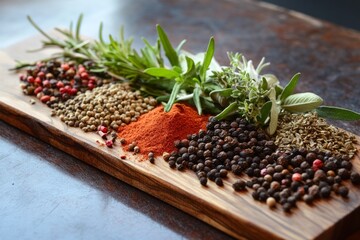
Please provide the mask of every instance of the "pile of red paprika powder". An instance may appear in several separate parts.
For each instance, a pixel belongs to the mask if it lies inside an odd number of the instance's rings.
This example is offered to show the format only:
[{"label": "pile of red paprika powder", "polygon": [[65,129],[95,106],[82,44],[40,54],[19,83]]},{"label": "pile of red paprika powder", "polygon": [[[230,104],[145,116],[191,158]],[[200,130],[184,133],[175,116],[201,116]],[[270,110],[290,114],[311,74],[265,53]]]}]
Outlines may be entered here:
[{"label": "pile of red paprika powder", "polygon": [[135,142],[139,148],[142,155],[146,155],[152,152],[155,156],[159,156],[166,152],[171,152],[175,150],[174,141],[177,140],[186,138],[188,134],[196,133],[201,129],[205,129],[209,116],[199,116],[195,109],[187,105],[176,103],[169,112],[165,112],[163,106],[159,106],[147,113],[141,116],[138,120],[127,125],[119,128],[117,137],[125,139],[127,145]]}]

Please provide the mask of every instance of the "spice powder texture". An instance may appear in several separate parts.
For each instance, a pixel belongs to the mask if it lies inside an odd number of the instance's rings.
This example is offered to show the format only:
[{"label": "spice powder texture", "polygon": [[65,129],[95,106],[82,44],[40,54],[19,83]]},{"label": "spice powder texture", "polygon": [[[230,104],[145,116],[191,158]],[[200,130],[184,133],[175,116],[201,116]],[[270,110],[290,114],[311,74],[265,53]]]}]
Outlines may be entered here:
[{"label": "spice powder texture", "polygon": [[165,112],[163,106],[159,106],[147,113],[143,115],[135,122],[130,123],[130,124],[119,128],[118,134],[119,138],[124,138],[128,144],[135,142],[140,149],[140,153],[144,155],[153,152],[155,156],[159,156],[164,152],[170,152],[175,150],[174,141],[180,139],[186,138],[188,134],[196,133],[201,129],[205,129],[209,116],[199,116],[195,109],[189,106],[182,104],[174,104],[172,108],[169,112]]}]

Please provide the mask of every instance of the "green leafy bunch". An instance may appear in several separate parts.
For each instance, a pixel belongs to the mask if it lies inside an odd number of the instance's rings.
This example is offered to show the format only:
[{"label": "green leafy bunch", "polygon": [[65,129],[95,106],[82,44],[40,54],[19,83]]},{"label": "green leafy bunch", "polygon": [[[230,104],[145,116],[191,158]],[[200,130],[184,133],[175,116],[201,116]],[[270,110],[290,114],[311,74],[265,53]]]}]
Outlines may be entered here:
[{"label": "green leafy bunch", "polygon": [[170,96],[164,96],[158,99],[163,99],[167,100],[167,104],[165,106],[165,111],[169,111],[174,103],[178,101],[188,101],[196,106],[198,113],[202,114],[204,106],[208,111],[212,112],[216,110],[211,100],[208,95],[210,91],[217,87],[209,80],[207,72],[212,62],[215,50],[214,39],[210,38],[206,51],[203,54],[193,55],[184,51],[183,52],[177,51],[173,48],[166,34],[159,25],[157,29],[160,41],[171,66],[170,68],[162,67],[152,67],[144,70],[144,72],[155,77],[162,79],[166,79],[169,81],[175,81]]},{"label": "green leafy bunch", "polygon": [[[252,61],[237,53],[229,53],[230,66],[221,67],[214,59],[215,45],[214,38],[210,38],[205,52],[194,55],[183,50],[184,40],[175,48],[162,28],[158,24],[156,27],[158,38],[153,46],[143,37],[144,46],[138,50],[132,48],[133,38],[125,39],[123,28],[121,28],[118,40],[110,34],[107,41],[103,36],[103,26],[101,22],[99,29],[99,35],[97,40],[84,39],[80,33],[83,15],[79,16],[74,28],[71,22],[69,29],[54,28],[56,32],[61,35],[58,39],[45,32],[28,16],[30,23],[45,37],[42,48],[55,47],[62,50],[53,56],[41,61],[47,61],[60,58],[81,63],[90,62],[90,70],[95,73],[111,76],[116,80],[130,82],[133,87],[157,98],[157,100],[165,104],[164,111],[169,111],[175,102],[186,101],[196,107],[199,114],[206,112],[216,114],[216,119],[222,119],[234,114],[238,114],[259,125],[267,128],[269,134],[274,134],[277,127],[279,115],[284,111],[300,113],[316,110],[319,116],[329,118],[344,120],[360,120],[360,114],[346,109],[329,106],[320,106],[323,102],[322,98],[313,93],[294,93],[300,74],[295,74],[285,87],[280,86],[279,80],[273,75],[260,73],[268,65],[263,58],[255,69]],[[19,69],[36,64],[19,62],[14,69]],[[168,67],[164,62],[170,63]]]},{"label": "green leafy bunch", "polygon": [[231,67],[225,67],[220,71],[214,72],[214,76],[215,80],[222,88],[212,91],[210,95],[214,102],[222,107],[223,111],[216,116],[217,119],[222,119],[234,114],[240,114],[250,121],[254,122],[262,126],[268,126],[267,130],[270,135],[274,134],[277,128],[279,115],[285,111],[293,113],[303,113],[316,110],[321,117],[348,120],[356,120],[360,119],[360,114],[346,109],[328,106],[321,106],[323,99],[317,95],[311,92],[299,93],[293,93],[299,80],[300,74],[296,73],[285,87],[280,86],[279,80],[273,74],[260,74],[264,67],[268,66],[270,63],[264,63],[264,57],[255,69],[251,61],[247,61],[241,54],[228,53]]},{"label": "green leafy bunch", "polygon": [[[181,41],[178,46],[174,48],[165,32],[160,25],[156,26],[158,37],[155,44],[151,45],[146,38],[142,38],[145,46],[138,51],[132,48],[133,38],[125,39],[123,28],[120,31],[119,40],[110,35],[107,42],[103,36],[103,27],[100,23],[98,40],[85,40],[81,37],[80,32],[83,16],[81,14],[77,21],[75,30],[71,22],[69,29],[54,28],[62,36],[58,39],[45,32],[28,16],[28,21],[46,38],[43,42],[42,48],[53,47],[59,47],[62,51],[43,61],[48,61],[52,59],[60,58],[77,61],[78,63],[91,62],[91,71],[100,74],[104,73],[111,76],[115,79],[125,81],[129,81],[133,87],[153,96],[157,97],[158,101],[166,101],[165,111],[169,111],[175,102],[182,101],[187,101],[191,104],[195,105],[199,114],[202,114],[204,109],[208,112],[213,113],[219,112],[207,94],[216,87],[208,78],[209,72],[209,67],[216,66],[213,59],[215,48],[214,38],[210,38],[206,52],[194,55],[181,49],[186,40]],[[27,66],[34,65],[34,63],[25,63],[19,62],[15,69],[19,69]],[[170,66],[165,66],[165,56],[170,64]]]}]

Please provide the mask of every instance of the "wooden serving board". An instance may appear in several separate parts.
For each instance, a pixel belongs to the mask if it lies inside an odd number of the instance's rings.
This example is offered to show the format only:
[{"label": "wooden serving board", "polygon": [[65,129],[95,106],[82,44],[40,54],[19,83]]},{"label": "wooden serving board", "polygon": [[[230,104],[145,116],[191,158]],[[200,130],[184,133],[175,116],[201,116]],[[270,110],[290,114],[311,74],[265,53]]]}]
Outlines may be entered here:
[{"label": "wooden serving board", "polygon": [[[237,238],[262,239],[336,239],[355,229],[359,229],[360,221],[360,189],[349,184],[350,191],[348,200],[335,195],[328,201],[323,200],[319,201],[313,206],[309,206],[302,202],[298,202],[298,208],[290,213],[284,213],[280,207],[272,210],[262,203],[253,200],[249,191],[244,193],[238,193],[233,191],[231,184],[234,180],[231,175],[229,181],[225,181],[225,187],[217,187],[214,182],[209,182],[207,187],[201,186],[193,172],[180,172],[169,168],[167,163],[161,159],[156,159],[156,163],[152,164],[147,161],[140,162],[133,156],[123,152],[119,144],[112,149],[98,145],[97,140],[102,141],[96,133],[85,133],[78,129],[69,127],[56,118],[50,116],[51,110],[45,105],[38,101],[33,105],[29,104],[30,97],[24,95],[21,91],[17,74],[7,70],[14,66],[14,59],[29,60],[38,59],[51,52],[44,52],[37,54],[27,54],[26,49],[40,47],[39,36],[19,43],[0,52],[0,119],[44,141],[111,175],[164,201],[180,209]],[[352,162],[356,171],[360,172],[359,152]],[[125,154],[129,157],[123,161],[120,156]]]}]

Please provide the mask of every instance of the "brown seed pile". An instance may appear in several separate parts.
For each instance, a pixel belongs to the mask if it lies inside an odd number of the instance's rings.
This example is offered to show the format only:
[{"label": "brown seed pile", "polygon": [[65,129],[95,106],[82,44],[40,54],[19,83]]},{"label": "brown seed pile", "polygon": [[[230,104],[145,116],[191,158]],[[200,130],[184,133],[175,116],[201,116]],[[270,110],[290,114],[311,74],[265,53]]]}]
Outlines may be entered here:
[{"label": "brown seed pile", "polygon": [[130,86],[125,83],[123,84],[116,84],[106,85],[96,88],[92,92],[88,91],[78,95],[73,99],[71,99],[64,103],[60,103],[55,109],[52,114],[54,116],[56,115],[60,117],[61,121],[72,127],[80,127],[84,132],[96,131],[99,125],[109,127],[117,131],[118,127],[137,120],[140,115],[147,112],[152,109],[157,105],[157,101],[151,97],[142,97],[139,91],[132,91]]},{"label": "brown seed pile", "polygon": [[293,148],[304,148],[308,150],[314,150],[316,149],[324,152],[329,151],[336,155],[346,155],[350,158],[353,157],[357,150],[354,144],[356,140],[355,136],[327,123],[324,119],[318,117],[316,113],[308,113],[306,114],[285,114],[280,117],[275,142],[281,150],[290,150]]}]

